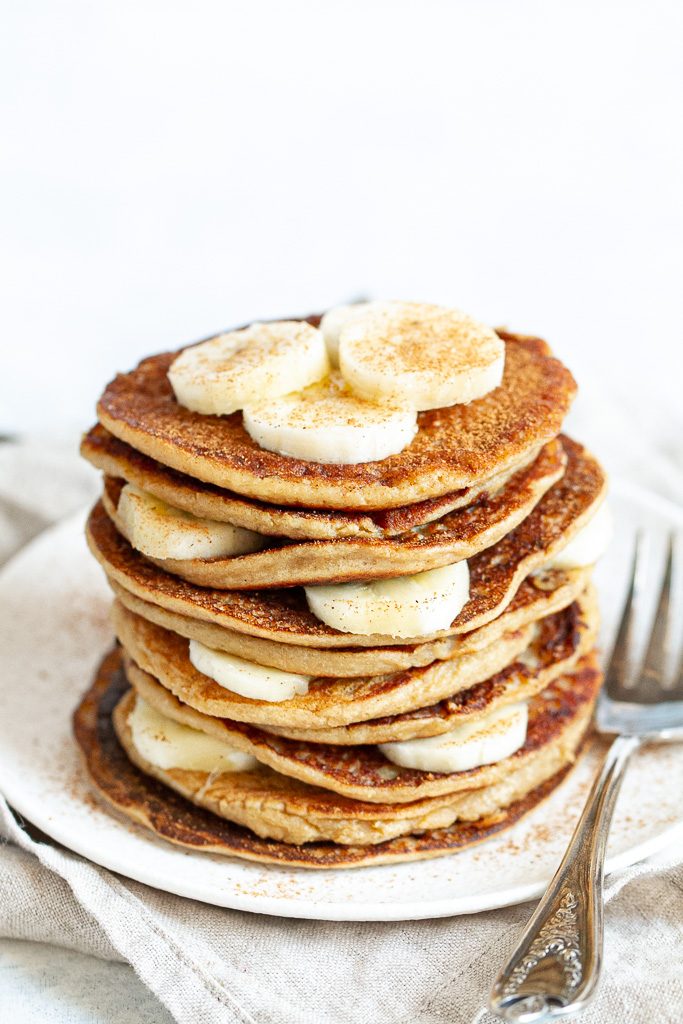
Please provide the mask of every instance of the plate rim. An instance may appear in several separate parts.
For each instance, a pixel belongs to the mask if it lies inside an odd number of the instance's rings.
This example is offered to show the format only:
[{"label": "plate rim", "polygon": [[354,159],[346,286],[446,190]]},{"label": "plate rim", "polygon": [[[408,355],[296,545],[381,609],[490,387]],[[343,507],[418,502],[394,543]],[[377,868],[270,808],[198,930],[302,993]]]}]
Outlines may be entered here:
[{"label": "plate rim", "polygon": [[[413,901],[406,903],[365,902],[356,906],[352,904],[319,900],[244,894],[232,890],[224,900],[213,888],[202,886],[201,877],[186,886],[180,879],[177,884],[161,886],[152,876],[153,872],[133,868],[96,849],[91,856],[88,841],[76,842],[57,828],[49,830],[50,818],[36,821],[33,815],[25,812],[12,800],[8,798],[10,807],[69,850],[99,866],[161,891],[198,901],[211,906],[279,917],[337,922],[383,922],[433,919],[462,916],[520,904],[539,897],[545,890],[548,882],[534,882],[473,897],[459,896],[431,901]],[[605,869],[605,876],[633,865],[674,845],[679,838],[683,841],[683,819],[664,829],[659,834],[607,859]],[[154,845],[162,841],[143,833],[139,838]],[[384,867],[369,865],[348,871],[366,871]],[[278,865],[258,864],[259,869],[267,870]],[[113,812],[112,821],[126,827]],[[186,850],[188,856],[203,856],[198,852]],[[329,873],[316,870],[316,875]],[[229,865],[231,858],[225,857],[225,862]],[[401,863],[392,866],[400,869]]]},{"label": "plate rim", "polygon": [[[395,903],[366,901],[358,905],[314,899],[241,893],[235,889],[217,892],[214,886],[202,884],[201,875],[187,883],[177,877],[161,885],[152,868],[146,869],[116,857],[113,850],[101,849],[96,842],[88,842],[89,833],[80,833],[75,837],[49,813],[42,815],[39,807],[25,805],[21,792],[13,795],[10,775],[2,782],[2,792],[13,809],[68,850],[99,866],[156,889],[218,907],[287,918],[341,922],[383,922],[434,919],[482,912],[523,903],[540,896],[548,882],[536,881],[472,896],[460,895],[432,900]],[[607,859],[606,875],[627,868],[683,840],[683,819],[664,829],[659,833]],[[616,479],[610,482],[610,490],[624,498],[664,515],[683,528],[683,512],[670,500],[628,480]],[[27,556],[54,531],[65,529],[82,521],[85,513],[81,510],[47,527],[11,557],[0,570],[0,583],[13,564]],[[162,841],[137,829],[139,840],[155,845]],[[127,827],[112,814],[111,821],[120,827]],[[189,857],[202,856],[194,850],[183,851]],[[267,870],[278,865],[258,864],[259,869]],[[380,866],[369,865],[355,870],[368,871]],[[228,866],[232,859],[225,857]]]}]

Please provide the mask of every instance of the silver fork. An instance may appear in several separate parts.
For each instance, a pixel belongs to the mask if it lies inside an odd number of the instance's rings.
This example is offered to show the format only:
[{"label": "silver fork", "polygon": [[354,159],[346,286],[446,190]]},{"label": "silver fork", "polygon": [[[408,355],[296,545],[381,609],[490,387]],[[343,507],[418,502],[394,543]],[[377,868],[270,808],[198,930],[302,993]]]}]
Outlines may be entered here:
[{"label": "silver fork", "polygon": [[646,742],[683,740],[683,655],[676,673],[668,674],[667,667],[673,636],[672,609],[672,585],[675,542],[671,535],[655,618],[640,671],[633,682],[629,679],[633,658],[634,627],[643,566],[641,538],[636,538],[632,569],[626,602],[598,707],[597,724],[600,733],[616,734],[594,783],[563,860],[534,913],[519,944],[494,985],[489,1008],[505,1020],[525,1024],[553,1020],[581,1011],[594,995],[600,971],[603,941],[603,882],[606,841],[619,788],[631,754]]}]

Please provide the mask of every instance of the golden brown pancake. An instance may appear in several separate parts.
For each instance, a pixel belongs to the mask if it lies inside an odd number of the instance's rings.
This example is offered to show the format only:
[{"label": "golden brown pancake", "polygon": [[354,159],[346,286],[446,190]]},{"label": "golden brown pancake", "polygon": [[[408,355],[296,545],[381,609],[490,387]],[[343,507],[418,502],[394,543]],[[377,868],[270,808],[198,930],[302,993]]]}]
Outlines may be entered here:
[{"label": "golden brown pancake", "polygon": [[[127,657],[143,670],[140,687],[133,668],[128,678],[152,704],[157,682],[181,702],[208,716],[248,722],[289,738],[336,744],[378,743],[443,733],[465,718],[481,717],[497,707],[533,696],[574,663],[594,643],[598,622],[597,602],[592,589],[566,609],[513,634],[505,634],[491,647],[448,661],[387,676],[336,680],[322,677],[311,681],[308,692],[281,703],[250,699],[226,689],[194,668],[188,656],[188,642],[172,632],[154,626],[115,603],[113,614],[114,629]],[[147,674],[156,680],[149,695],[143,692]]]},{"label": "golden brown pancake", "polygon": [[540,453],[536,449],[520,463],[502,473],[469,487],[407,506],[381,511],[360,512],[348,510],[289,508],[259,502],[195,479],[162,465],[111,435],[98,423],[83,437],[80,453],[93,465],[109,476],[132,483],[171,505],[201,518],[227,522],[265,535],[304,540],[330,540],[346,537],[373,537],[394,536],[438,519],[455,509],[467,506],[480,496],[496,494],[512,475],[533,461]]},{"label": "golden brown pancake", "polygon": [[[220,625],[231,630],[276,641],[316,647],[378,646],[395,644],[396,638],[342,633],[324,624],[309,611],[300,589],[226,591],[199,587],[164,572],[135,551],[117,531],[100,503],[93,509],[86,529],[90,548],[111,579],[141,599],[180,614]],[[496,618],[508,605],[526,577],[549,562],[589,520],[605,494],[606,480],[600,465],[577,443],[567,439],[563,442],[568,456],[568,467],[562,479],[550,489],[526,519],[500,542],[469,559],[470,598],[449,629],[422,640],[475,630]]]},{"label": "golden brown pancake", "polygon": [[376,864],[424,859],[447,855],[475,844],[508,828],[548,796],[568,772],[568,766],[562,767],[556,774],[505,809],[474,822],[457,822],[449,827],[402,837],[370,846],[344,846],[329,842],[313,842],[298,846],[258,837],[254,832],[196,806],[160,782],[145,774],[132,764],[119,742],[113,727],[112,711],[128,688],[115,650],[104,660],[92,685],[74,714],[74,729],[93,787],[107,805],[164,840],[189,850],[232,856],[252,861],[318,869],[347,868]]},{"label": "golden brown pancake", "polygon": [[469,770],[447,774],[404,768],[390,762],[378,747],[370,746],[338,746],[285,739],[246,723],[212,719],[179,702],[171,693],[165,692],[167,707],[173,711],[172,716],[202,731],[213,730],[218,720],[225,741],[237,749],[253,755],[260,762],[278,773],[355,800],[372,803],[404,803],[496,785],[510,773],[542,757],[546,746],[561,744],[563,732],[580,720],[582,735],[590,717],[601,679],[595,654],[583,658],[574,672],[557,677],[544,692],[530,699],[527,737],[524,746],[513,755],[498,762]]},{"label": "golden brown pancake", "polygon": [[226,689],[194,668],[189,658],[188,641],[174,633],[152,624],[115,603],[112,614],[115,631],[125,650],[138,665],[157,679],[181,701],[206,714],[260,725],[269,728],[276,726],[305,729],[315,729],[342,725],[420,707],[468,688],[490,676],[509,664],[527,649],[532,634],[532,625],[502,636],[490,647],[447,661],[441,661],[388,676],[336,680],[324,677],[312,680],[307,693],[279,703],[249,699]]},{"label": "golden brown pancake", "polygon": [[111,579],[110,585],[120,603],[135,614],[189,639],[195,639],[208,646],[262,664],[305,675],[344,678],[384,675],[431,664],[434,660],[446,660],[483,649],[496,642],[504,633],[516,631],[571,604],[585,589],[589,581],[591,569],[537,573],[524,580],[511,602],[498,618],[474,631],[419,643],[363,648],[315,648],[282,643],[233,631],[213,623],[190,618],[142,600]]},{"label": "golden brown pancake", "polygon": [[[536,625],[531,642],[518,659],[473,686],[461,689],[437,703],[369,720],[360,719],[348,725],[318,729],[299,730],[286,724],[297,716],[288,709],[288,702],[267,706],[263,717],[274,721],[259,721],[259,713],[267,703],[240,698],[222,701],[220,692],[215,701],[201,697],[218,686],[199,673],[193,672],[202,681],[193,686],[194,679],[181,678],[171,670],[171,682],[177,685],[169,685],[166,665],[161,664],[155,673],[146,659],[136,658],[136,650],[123,644],[125,670],[130,683],[146,701],[162,712],[183,721],[182,708],[187,706],[205,715],[202,730],[224,739],[223,719],[252,722],[277,735],[306,742],[339,745],[378,744],[441,734],[466,721],[474,721],[512,703],[529,700],[546,688],[561,674],[566,674],[595,643],[598,621],[595,594],[591,595]],[[321,686],[325,714],[332,718],[337,717],[337,708]],[[412,672],[397,677],[397,689],[403,676],[412,677]],[[332,683],[329,689],[335,694],[340,688]],[[373,681],[379,691],[382,684],[381,679]],[[169,702],[169,691],[178,700]],[[421,699],[430,699],[426,692]],[[348,709],[342,705],[342,714]]]},{"label": "golden brown pancake", "polygon": [[178,353],[167,353],[144,359],[134,371],[118,375],[106,388],[98,405],[98,419],[109,432],[151,458],[186,475],[265,502],[301,507],[362,510],[396,508],[471,487],[518,464],[557,435],[576,391],[575,381],[542,340],[499,332],[507,343],[504,378],[500,387],[475,402],[418,414],[418,434],[405,450],[382,461],[352,465],[320,464],[282,456],[259,447],[245,431],[240,412],[225,417],[205,416],[178,405],[166,373]]},{"label": "golden brown pancake", "polygon": [[436,735],[446,732],[465,721],[475,721],[501,708],[520,701],[527,701],[548,687],[557,676],[570,672],[579,659],[589,651],[596,642],[599,620],[596,597],[593,591],[564,610],[536,624],[529,646],[517,660],[485,680],[429,706],[370,720],[319,730],[294,730],[290,728],[267,726],[267,731],[293,739],[338,745],[375,744]]},{"label": "golden brown pancake", "polygon": [[[353,538],[280,544],[247,555],[204,559],[161,559],[145,556],[162,569],[198,585],[224,589],[271,587],[376,579],[416,573],[467,559],[495,543],[521,523],[553,484],[562,476],[567,461],[561,441],[555,440],[544,447],[535,461],[515,474],[495,495],[482,497],[467,507],[453,511],[436,521],[392,538]],[[121,480],[106,477],[102,502],[118,531],[127,536],[126,528],[117,510],[123,484]]]},{"label": "golden brown pancake", "polygon": [[250,828],[260,836],[297,844],[319,841],[331,841],[345,845],[372,845],[405,835],[430,829],[447,827],[457,820],[474,821],[497,812],[524,796],[571,761],[585,730],[585,722],[578,719],[564,730],[559,742],[548,745],[490,786],[401,804],[368,804],[329,794],[263,767],[237,773],[228,773],[212,778],[208,773],[181,769],[161,769],[147,761],[134,746],[127,719],[136,699],[128,693],[113,712],[114,726],[120,741],[130,759],[136,766],[199,805]]}]

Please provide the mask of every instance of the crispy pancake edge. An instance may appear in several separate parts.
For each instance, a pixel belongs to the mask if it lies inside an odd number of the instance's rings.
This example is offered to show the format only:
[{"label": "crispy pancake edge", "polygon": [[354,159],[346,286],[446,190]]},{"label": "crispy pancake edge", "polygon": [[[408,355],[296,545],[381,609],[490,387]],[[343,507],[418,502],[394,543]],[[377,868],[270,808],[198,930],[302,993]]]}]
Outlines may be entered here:
[{"label": "crispy pancake edge", "polygon": [[420,836],[402,837],[374,847],[344,847],[331,843],[317,843],[299,847],[271,840],[263,840],[247,829],[233,824],[192,804],[133,766],[122,749],[113,729],[111,713],[125,689],[125,682],[117,670],[118,655],[113,651],[104,661],[93,683],[74,713],[74,731],[91,784],[106,806],[120,815],[127,824],[134,823],[157,837],[191,851],[205,852],[257,862],[312,869],[342,869],[426,859],[448,855],[476,844],[510,827],[540,804],[564,779],[571,768],[565,769],[503,813],[476,823],[461,823]]},{"label": "crispy pancake edge", "polygon": [[151,458],[189,476],[264,502],[308,507],[357,510],[392,508],[411,504],[469,486],[506,470],[557,435],[577,389],[574,378],[540,339],[500,332],[506,343],[506,366],[502,385],[477,402],[419,414],[419,433],[404,451],[383,461],[352,466],[310,463],[269,452],[256,445],[243,428],[241,412],[224,417],[201,416],[177,404],[166,374],[177,353],[166,353],[144,359],[133,372],[118,375],[106,388],[98,404],[98,419],[110,433]]},{"label": "crispy pancake edge", "polygon": [[[480,788],[498,783],[506,773],[541,756],[548,745],[562,744],[564,733],[569,734],[575,721],[583,717],[590,718],[602,679],[595,652],[584,656],[573,671],[554,679],[547,689],[529,701],[529,720],[526,742],[515,754],[498,762],[465,771],[446,774],[403,768],[393,764],[374,746],[338,746],[286,739],[247,723],[223,720],[224,740],[237,749],[253,755],[260,762],[280,774],[291,777],[316,788],[329,790],[341,796],[366,803],[411,803],[418,800]],[[179,716],[194,722],[201,732],[207,718],[185,705]],[[169,704],[176,700],[169,694]]]},{"label": "crispy pancake edge", "polygon": [[[324,625],[308,611],[302,592],[293,588],[270,591],[227,591],[198,587],[162,571],[134,550],[117,531],[99,502],[90,515],[87,530],[88,545],[111,579],[144,600],[190,617],[211,621],[235,631],[282,642],[317,647],[342,647],[395,645],[396,637],[364,636],[342,633]],[[456,633],[470,632],[498,617],[515,595],[525,577],[548,563],[590,519],[603,499],[607,486],[605,474],[595,459],[577,442],[562,440],[569,457],[568,468],[561,480],[548,491],[527,518],[496,544],[470,559],[470,598],[449,629],[433,636],[418,638],[421,642]]]},{"label": "crispy pancake edge", "polygon": [[[456,510],[427,525],[392,538],[345,538],[280,544],[240,556],[205,559],[162,559],[146,556],[154,564],[165,571],[200,586],[222,589],[251,589],[370,580],[413,574],[470,558],[501,540],[527,517],[543,496],[563,475],[567,461],[561,442],[556,440],[546,445],[533,463],[512,475],[507,484],[494,495],[481,497],[466,508]],[[105,477],[102,504],[118,531],[128,539],[125,523],[118,514],[121,482]]]},{"label": "crispy pancake edge", "polygon": [[488,647],[504,633],[522,628],[529,623],[566,607],[583,591],[589,582],[591,569],[567,572],[555,571],[542,588],[535,578],[525,580],[509,606],[492,622],[471,632],[419,643],[371,648],[317,648],[283,643],[232,631],[216,624],[195,619],[175,613],[140,599],[115,582],[109,581],[115,596],[128,610],[187,639],[196,639],[208,646],[266,665],[305,675],[351,678],[389,674],[427,665],[436,660],[445,660]]},{"label": "crispy pancake edge", "polygon": [[531,625],[503,636],[492,646],[456,658],[385,676],[335,680],[326,676],[311,681],[309,692],[282,703],[252,700],[229,691],[194,668],[190,660],[187,641],[170,631],[154,626],[115,603],[112,612],[112,620],[117,638],[133,661],[142,669],[157,679],[183,703],[211,716],[247,722],[266,728],[282,723],[301,728],[321,728],[374,718],[420,707],[468,688],[498,672],[524,652],[531,634]]},{"label": "crispy pancake edge", "polygon": [[[442,734],[464,720],[476,721],[496,709],[521,700],[528,700],[545,689],[560,675],[569,673],[580,659],[594,646],[599,622],[596,604],[587,594],[582,602],[578,602],[540,624],[533,641],[535,665],[527,669],[527,651],[508,665],[467,687],[463,686],[450,695],[429,705],[422,704],[378,718],[357,720],[345,725],[313,729],[298,729],[288,724],[292,717],[286,702],[262,707],[268,702],[247,700],[238,696],[236,701],[208,703],[198,699],[191,686],[170,682],[161,666],[144,658],[135,644],[131,646],[119,632],[123,653],[124,670],[129,682],[143,698],[167,716],[200,728],[219,739],[225,739],[223,720],[248,722],[267,732],[289,739],[312,743],[338,745],[368,745]],[[410,704],[430,699],[428,693],[421,697],[411,695]],[[330,717],[336,718],[335,704],[332,700]],[[484,677],[486,669],[476,674]],[[247,711],[239,711],[246,703]],[[199,712],[199,720],[191,714]]]},{"label": "crispy pancake edge", "polygon": [[541,449],[535,449],[519,463],[488,479],[445,495],[389,510],[362,512],[347,510],[297,508],[267,504],[192,478],[157,462],[111,435],[101,424],[96,424],[82,439],[80,450],[82,456],[106,475],[130,482],[172,505],[200,518],[227,522],[266,535],[301,540],[332,540],[344,537],[389,537],[438,519],[455,509],[467,506],[484,494],[494,495],[516,473],[538,458]]}]

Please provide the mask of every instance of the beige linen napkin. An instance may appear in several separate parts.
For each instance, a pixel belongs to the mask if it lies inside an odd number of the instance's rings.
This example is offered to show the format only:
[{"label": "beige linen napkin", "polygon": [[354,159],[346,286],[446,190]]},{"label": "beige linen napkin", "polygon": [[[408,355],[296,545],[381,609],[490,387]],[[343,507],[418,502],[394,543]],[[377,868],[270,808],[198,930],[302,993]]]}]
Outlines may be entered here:
[{"label": "beige linen napkin", "polygon": [[[160,892],[102,869],[22,827],[0,797],[0,922],[0,935],[53,943],[102,958],[129,962],[143,981],[181,1024],[239,1022],[243,1024],[357,1024],[455,1024],[493,1020],[480,1008],[496,972],[512,948],[530,911],[529,905],[447,920],[383,924],[327,923],[279,919],[220,909]],[[670,1024],[680,1021],[683,999],[683,850],[675,849],[609,879],[604,980],[595,1004],[581,1017],[585,1024]],[[0,531],[7,553],[47,522],[70,511],[96,490],[96,478],[69,453],[27,443],[20,446],[0,444]]]}]

